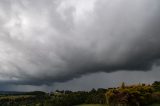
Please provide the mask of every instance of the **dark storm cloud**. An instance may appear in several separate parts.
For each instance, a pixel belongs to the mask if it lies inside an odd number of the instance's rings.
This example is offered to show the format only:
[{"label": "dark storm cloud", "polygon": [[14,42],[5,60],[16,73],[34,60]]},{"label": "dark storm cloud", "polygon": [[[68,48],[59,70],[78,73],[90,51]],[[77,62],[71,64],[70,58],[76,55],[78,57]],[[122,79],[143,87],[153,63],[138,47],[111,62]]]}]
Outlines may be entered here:
[{"label": "dark storm cloud", "polygon": [[7,83],[35,85],[47,84],[66,81],[82,75],[97,72],[111,72],[121,70],[141,70],[145,71],[151,69],[153,65],[159,61],[160,55],[160,42],[159,44],[160,36],[160,16],[159,12],[160,8],[160,0],[136,0],[132,1],[124,0],[87,0],[89,1],[81,0],[78,1],[74,0],[14,0],[1,0],[0,3],[0,73],[0,83]]},{"label": "dark storm cloud", "polygon": [[110,73],[98,72],[100,73],[95,73],[87,75],[83,75],[82,77],[78,78],[76,78],[72,80],[66,82],[56,83],[51,87],[53,91],[54,90],[58,90],[56,89],[63,90],[65,89],[70,90],[86,90],[90,90],[94,88],[96,89],[99,88],[107,88],[119,86],[123,83],[121,82],[125,82],[126,85],[131,85],[141,83],[151,84],[155,81],[156,81],[160,80],[160,70],[159,72],[160,67],[155,67],[150,71],[146,71],[148,72],[142,71],[118,71]]}]

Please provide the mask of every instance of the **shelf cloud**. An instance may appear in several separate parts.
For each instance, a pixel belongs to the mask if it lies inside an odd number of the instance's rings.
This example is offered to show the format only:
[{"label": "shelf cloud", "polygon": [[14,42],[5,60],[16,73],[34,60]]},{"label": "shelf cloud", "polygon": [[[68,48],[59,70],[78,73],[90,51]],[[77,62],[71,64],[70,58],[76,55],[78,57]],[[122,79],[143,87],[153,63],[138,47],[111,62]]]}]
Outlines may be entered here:
[{"label": "shelf cloud", "polygon": [[51,84],[57,82],[64,82],[83,75],[98,72],[105,72],[109,73],[121,70],[133,71],[137,70],[142,71],[148,71],[154,66],[159,65],[160,53],[160,16],[159,12],[160,8],[160,0],[86,0],[13,0],[1,0],[0,3],[0,83],[5,84],[7,83],[27,85],[36,85]]}]

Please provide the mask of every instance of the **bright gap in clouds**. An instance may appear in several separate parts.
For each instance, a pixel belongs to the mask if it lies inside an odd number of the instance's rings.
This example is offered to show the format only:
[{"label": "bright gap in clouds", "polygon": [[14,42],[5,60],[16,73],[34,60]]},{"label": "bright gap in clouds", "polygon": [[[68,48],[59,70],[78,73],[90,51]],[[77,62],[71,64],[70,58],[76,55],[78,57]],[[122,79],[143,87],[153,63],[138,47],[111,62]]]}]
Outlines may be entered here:
[{"label": "bright gap in clouds", "polygon": [[[64,20],[66,19],[67,11],[74,9],[74,12],[72,13],[75,23],[78,23],[82,21],[82,20],[86,20],[87,17],[88,19],[88,15],[92,15],[90,14],[94,11],[94,7],[96,0],[86,0],[88,1],[84,0],[78,0],[80,1],[72,0],[65,0],[67,1],[62,1],[60,4],[60,5],[57,9],[58,12],[60,13]],[[91,18],[90,16],[89,18]]]}]

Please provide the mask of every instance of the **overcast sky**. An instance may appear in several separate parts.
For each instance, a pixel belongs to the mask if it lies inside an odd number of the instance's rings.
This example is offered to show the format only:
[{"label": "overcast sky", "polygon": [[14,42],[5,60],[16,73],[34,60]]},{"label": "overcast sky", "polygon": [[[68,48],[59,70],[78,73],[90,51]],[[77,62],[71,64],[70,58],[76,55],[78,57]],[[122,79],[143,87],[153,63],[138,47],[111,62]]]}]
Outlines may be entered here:
[{"label": "overcast sky", "polygon": [[159,70],[160,48],[160,12],[159,14],[160,6],[160,0],[83,0],[0,0],[0,86],[1,86],[0,90],[43,90],[48,91],[58,89],[87,90],[92,88],[117,86],[119,84],[124,81],[129,84],[142,82],[151,83],[156,80],[160,80],[159,76],[160,74]]}]

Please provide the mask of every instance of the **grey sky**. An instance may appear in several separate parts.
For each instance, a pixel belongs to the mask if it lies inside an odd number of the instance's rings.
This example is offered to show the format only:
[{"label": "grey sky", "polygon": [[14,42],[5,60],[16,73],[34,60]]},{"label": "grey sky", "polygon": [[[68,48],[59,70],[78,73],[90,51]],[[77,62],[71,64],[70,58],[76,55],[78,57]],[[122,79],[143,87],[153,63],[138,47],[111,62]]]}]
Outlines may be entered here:
[{"label": "grey sky", "polygon": [[[94,79],[94,77],[102,77],[102,81],[108,81],[115,80],[114,75],[116,72],[116,77],[121,76],[125,77],[130,73],[137,75],[144,73],[148,74],[153,73],[152,79],[147,79],[147,76],[139,77],[139,81],[150,82],[154,80],[154,73],[157,74],[155,71],[151,71],[153,67],[159,67],[160,49],[160,42],[159,44],[160,36],[160,16],[159,12],[160,8],[160,1],[158,0],[96,0],[21,0],[0,0],[0,83],[7,89],[10,84],[12,84],[14,89],[18,89],[14,84],[18,85],[19,88],[28,86],[28,88],[35,88],[39,86],[43,89],[49,89],[53,85],[55,89],[59,87],[61,89],[64,85],[72,83],[71,85],[75,83],[75,79],[83,81],[83,76],[88,81]],[[101,82],[99,80],[96,84],[91,83],[92,87]],[[87,85],[88,85],[84,83],[84,88],[88,89]],[[138,81],[132,77],[131,81]],[[114,86],[110,82],[107,86]],[[124,70],[127,72],[122,72],[119,70]],[[79,83],[81,87],[83,84]],[[118,78],[120,80],[124,79]],[[71,88],[75,89],[73,86]]]}]

